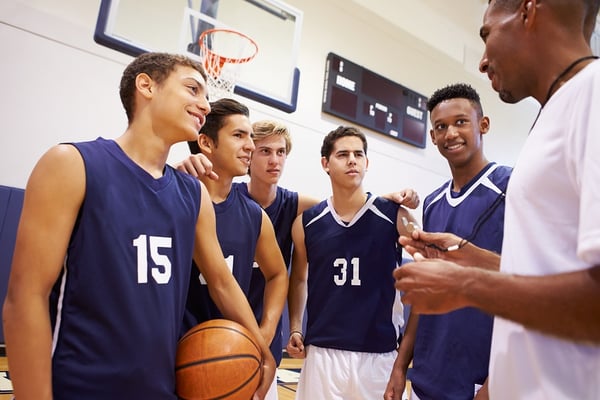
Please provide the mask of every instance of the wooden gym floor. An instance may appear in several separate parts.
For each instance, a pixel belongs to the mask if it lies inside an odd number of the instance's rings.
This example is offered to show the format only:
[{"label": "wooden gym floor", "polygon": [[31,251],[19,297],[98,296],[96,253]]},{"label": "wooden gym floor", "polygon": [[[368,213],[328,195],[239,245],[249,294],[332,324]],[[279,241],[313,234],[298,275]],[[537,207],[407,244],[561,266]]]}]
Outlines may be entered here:
[{"label": "wooden gym floor", "polygon": [[[278,378],[278,392],[279,400],[295,400],[295,396],[297,384],[297,377],[302,366],[303,360],[294,359],[284,356],[279,369]],[[0,356],[0,400],[12,400],[12,387],[7,377],[8,365],[6,357]],[[409,398],[405,392],[403,399],[407,399]],[[407,388],[410,388],[410,382],[407,382]]]},{"label": "wooden gym floor", "polygon": [[286,356],[285,355],[279,367],[278,376],[278,394],[279,400],[294,400],[296,391],[298,375],[302,366],[303,360],[291,358]]},{"label": "wooden gym floor", "polygon": [[1,356],[0,359],[0,400],[8,400],[12,398],[11,392],[12,387],[9,380],[7,378],[7,374],[8,368],[7,361],[6,357]]},{"label": "wooden gym floor", "polygon": [[[279,400],[294,400],[295,398],[297,375],[302,365],[302,360],[298,360],[290,358],[284,357],[280,366],[281,370],[278,377],[278,390]],[[8,365],[6,357],[0,357],[0,400],[9,400],[12,398],[11,391],[12,393],[10,382],[7,378]]]}]

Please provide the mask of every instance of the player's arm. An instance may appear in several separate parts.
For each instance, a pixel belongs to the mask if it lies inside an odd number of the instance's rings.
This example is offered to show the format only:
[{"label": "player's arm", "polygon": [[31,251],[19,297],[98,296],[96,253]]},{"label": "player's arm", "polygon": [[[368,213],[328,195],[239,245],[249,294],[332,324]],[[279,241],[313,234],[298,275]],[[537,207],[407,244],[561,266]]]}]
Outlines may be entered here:
[{"label": "player's arm", "polygon": [[34,168],[27,184],[22,212],[18,229],[7,293],[3,309],[3,321],[10,371],[15,397],[21,400],[52,399],[51,368],[51,325],[49,315],[49,294],[61,270],[72,230],[85,194],[85,173],[83,161],[77,149],[70,145],[59,145],[52,148],[42,156]]},{"label": "player's arm", "polygon": [[307,289],[308,267],[306,251],[304,240],[304,229],[302,223],[302,213],[295,220],[292,226],[292,237],[294,245],[292,260],[288,298],[289,317],[290,335],[287,346],[287,350],[289,355],[295,358],[305,358],[304,339],[302,329],[302,321],[306,304],[307,296]]},{"label": "player's arm", "polygon": [[413,189],[407,188],[399,191],[386,194],[381,196],[386,199],[409,208],[412,209],[416,209],[420,203],[420,199],[417,192]]},{"label": "player's arm", "polygon": [[271,343],[281,316],[285,303],[288,290],[288,278],[286,265],[277,242],[273,226],[269,218],[266,213],[262,210],[262,222],[260,235],[258,239],[256,248],[255,259],[258,264],[265,279],[264,300],[263,313],[260,328],[267,343]]},{"label": "player's arm", "polygon": [[579,342],[600,343],[600,265],[577,271],[541,276],[529,276],[515,275],[478,268],[464,268],[454,263],[437,259],[431,260],[416,256],[417,262],[405,264],[395,270],[396,288],[403,291],[403,302],[412,305],[412,310],[419,313],[443,313],[469,306],[476,307],[487,313],[521,324],[528,328],[547,334]]},{"label": "player's arm", "polygon": [[406,383],[406,377],[408,368],[413,358],[414,350],[414,346],[419,317],[417,314],[411,312],[408,319],[405,329],[390,376],[384,396],[384,400],[402,400],[402,395],[405,389]]},{"label": "player's arm", "polygon": [[298,194],[298,203],[297,216],[301,214],[306,210],[311,207],[319,203],[319,200],[316,199],[302,194]]},{"label": "player's arm", "polygon": [[263,359],[263,377],[258,392],[262,398],[266,394],[275,375],[275,361],[266,342],[262,336],[255,318],[246,297],[225,262],[222,251],[217,238],[215,214],[209,194],[204,185],[201,182],[201,200],[200,210],[196,226],[194,260],[199,267],[200,271],[206,280],[211,297],[225,318],[238,322],[250,330],[261,348]]},{"label": "player's arm", "polygon": [[474,398],[474,400],[489,400],[489,396],[488,383],[489,378],[486,378],[486,379],[483,384],[479,389],[476,394]]}]

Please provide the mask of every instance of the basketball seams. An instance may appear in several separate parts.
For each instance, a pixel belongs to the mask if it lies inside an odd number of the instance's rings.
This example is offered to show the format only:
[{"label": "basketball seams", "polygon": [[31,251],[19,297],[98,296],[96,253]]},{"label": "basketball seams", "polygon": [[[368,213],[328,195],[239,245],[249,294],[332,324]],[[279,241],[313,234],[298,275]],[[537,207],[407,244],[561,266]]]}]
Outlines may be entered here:
[{"label": "basketball seams", "polygon": [[258,368],[247,380],[234,389],[229,392],[215,398],[213,399],[216,400],[225,399],[230,396],[245,388],[246,386],[247,385],[253,381],[257,374],[260,370]]},{"label": "basketball seams", "polygon": [[[220,400],[227,399],[228,397],[233,395],[243,389],[255,379],[256,375],[260,372],[260,368],[257,368],[252,375],[247,378],[246,381],[242,382],[235,388],[226,393],[221,394],[211,398],[208,400]],[[179,396],[183,399],[185,399],[186,398]]]},{"label": "basketball seams", "polygon": [[201,360],[195,361],[190,362],[176,366],[176,371],[178,371],[190,367],[204,364],[208,364],[214,362],[226,361],[238,359],[246,359],[253,360],[257,361],[257,370],[262,363],[261,359],[251,354],[237,354],[231,355],[218,357],[214,357]]},{"label": "basketball seams", "polygon": [[214,319],[197,325],[184,334],[178,342],[178,349],[175,368],[176,380],[176,390],[179,398],[189,400],[193,399],[214,400],[243,400],[250,398],[260,383],[263,359],[260,349],[251,333],[245,327],[234,321],[223,319]]}]

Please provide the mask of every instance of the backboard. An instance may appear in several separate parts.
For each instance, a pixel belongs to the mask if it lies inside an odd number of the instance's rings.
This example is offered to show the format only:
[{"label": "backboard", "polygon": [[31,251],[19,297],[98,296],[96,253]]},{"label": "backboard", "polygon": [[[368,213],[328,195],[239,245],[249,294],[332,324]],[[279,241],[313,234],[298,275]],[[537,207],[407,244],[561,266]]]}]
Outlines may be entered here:
[{"label": "backboard", "polygon": [[297,65],[303,14],[298,10],[278,0],[143,0],[101,0],[94,38],[97,43],[132,56],[136,56],[149,51],[160,51],[198,56],[199,52],[198,39],[203,31],[214,28],[234,29],[251,37],[257,44],[259,49],[255,58],[240,68],[235,93],[289,113],[294,112],[296,108],[300,72]]}]

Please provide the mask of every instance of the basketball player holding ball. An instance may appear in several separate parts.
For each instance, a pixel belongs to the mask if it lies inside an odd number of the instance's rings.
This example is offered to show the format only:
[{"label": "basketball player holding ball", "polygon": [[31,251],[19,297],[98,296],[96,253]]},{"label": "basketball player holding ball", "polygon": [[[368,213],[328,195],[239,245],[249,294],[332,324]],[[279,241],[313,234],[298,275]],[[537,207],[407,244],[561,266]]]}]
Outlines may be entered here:
[{"label": "basketball player holding ball", "polygon": [[196,180],[169,167],[166,162],[170,147],[177,142],[195,140],[211,108],[206,99],[205,73],[201,65],[187,58],[163,53],[147,53],[137,57],[125,70],[119,87],[129,124],[124,134],[114,140],[98,139],[92,142],[57,145],[44,154],[35,167],[27,185],[3,315],[7,350],[14,393],[19,400],[62,399],[175,399],[175,357],[193,256],[215,294],[213,298],[226,317],[241,323],[258,338],[265,361],[262,367],[263,380],[257,394],[262,398],[274,377],[275,365],[244,295],[227,268],[216,237],[214,213],[206,188]]}]

